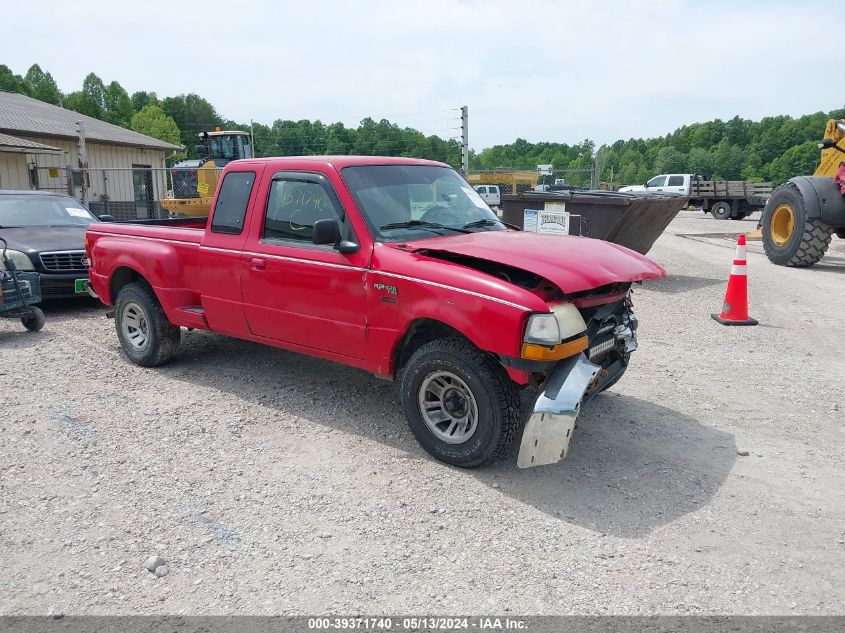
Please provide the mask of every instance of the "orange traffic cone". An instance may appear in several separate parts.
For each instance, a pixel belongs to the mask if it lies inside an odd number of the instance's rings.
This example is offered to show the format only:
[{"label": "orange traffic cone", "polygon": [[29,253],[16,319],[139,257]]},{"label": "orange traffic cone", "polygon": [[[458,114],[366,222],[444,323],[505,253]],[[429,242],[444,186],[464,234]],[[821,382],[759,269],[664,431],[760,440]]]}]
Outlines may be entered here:
[{"label": "orange traffic cone", "polygon": [[747,284],[746,237],[743,233],[738,238],[736,252],[726,291],[722,312],[718,314],[711,314],[712,318],[725,325],[757,325],[758,321],[748,317]]}]

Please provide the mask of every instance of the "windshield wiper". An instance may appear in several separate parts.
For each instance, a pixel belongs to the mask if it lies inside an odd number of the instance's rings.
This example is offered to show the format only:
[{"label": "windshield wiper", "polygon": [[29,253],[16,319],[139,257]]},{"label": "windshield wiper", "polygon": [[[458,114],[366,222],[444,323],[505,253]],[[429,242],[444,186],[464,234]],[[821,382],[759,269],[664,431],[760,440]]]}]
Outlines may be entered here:
[{"label": "windshield wiper", "polygon": [[20,228],[24,228],[22,226],[8,225],[0,225],[0,229]]},{"label": "windshield wiper", "polygon": [[449,230],[461,233],[468,233],[472,232],[463,228],[453,227],[437,223],[418,220],[409,220],[409,221],[390,223],[378,227],[380,231],[385,230],[407,228],[442,229]]},{"label": "windshield wiper", "polygon": [[468,223],[464,225],[463,229],[476,228],[486,226],[490,226],[498,224],[502,224],[507,227],[516,230],[521,231],[522,229],[515,225],[497,219],[495,220],[491,218],[484,218],[479,220]]}]

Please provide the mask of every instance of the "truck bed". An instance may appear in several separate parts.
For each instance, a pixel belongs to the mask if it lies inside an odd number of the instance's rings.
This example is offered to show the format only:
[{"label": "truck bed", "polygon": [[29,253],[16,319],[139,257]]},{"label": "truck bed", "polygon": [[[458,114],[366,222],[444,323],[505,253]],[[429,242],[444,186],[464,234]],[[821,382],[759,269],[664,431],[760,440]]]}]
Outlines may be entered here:
[{"label": "truck bed", "polygon": [[[184,308],[200,305],[199,276],[197,259],[200,245],[204,239],[206,222],[201,219],[185,219],[130,222],[103,222],[90,225],[87,230],[88,250],[93,260],[105,262],[100,269],[112,271],[123,268],[145,272],[147,281],[156,292],[160,301],[170,315],[181,314]],[[100,286],[100,299],[109,304],[113,302],[107,282]],[[188,317],[173,321],[189,327],[202,326],[202,322],[193,323]],[[97,273],[91,268],[88,274],[94,284]]]},{"label": "truck bed", "polygon": [[749,181],[693,181],[690,185],[690,197],[695,198],[718,198],[722,199],[731,198],[748,199],[753,197],[770,195],[772,191],[772,187],[771,183],[756,183]]}]

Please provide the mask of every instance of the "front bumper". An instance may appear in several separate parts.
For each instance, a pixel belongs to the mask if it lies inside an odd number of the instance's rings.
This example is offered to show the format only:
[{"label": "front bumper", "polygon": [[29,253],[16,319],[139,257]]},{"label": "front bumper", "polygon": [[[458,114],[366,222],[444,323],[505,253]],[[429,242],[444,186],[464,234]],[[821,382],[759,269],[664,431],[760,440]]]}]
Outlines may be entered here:
[{"label": "front bumper", "polygon": [[579,412],[582,399],[601,371],[601,367],[590,362],[583,352],[558,363],[546,382],[545,388],[536,401],[533,412],[524,428],[517,464],[521,468],[525,468],[554,463],[565,457],[568,451]]},{"label": "front bumper", "polygon": [[86,291],[80,292],[76,292],[76,280],[87,280],[88,276],[86,272],[81,271],[74,273],[40,273],[42,299],[45,300],[62,298],[85,297],[89,296]]},{"label": "front bumper", "polygon": [[622,320],[613,328],[611,336],[613,355],[609,354],[601,345],[594,345],[588,350],[557,363],[545,383],[543,391],[536,400],[533,411],[524,429],[517,464],[521,469],[555,463],[566,457],[572,438],[582,403],[588,400],[616,379],[626,368],[628,355],[637,348],[636,333],[637,321],[627,310]]}]

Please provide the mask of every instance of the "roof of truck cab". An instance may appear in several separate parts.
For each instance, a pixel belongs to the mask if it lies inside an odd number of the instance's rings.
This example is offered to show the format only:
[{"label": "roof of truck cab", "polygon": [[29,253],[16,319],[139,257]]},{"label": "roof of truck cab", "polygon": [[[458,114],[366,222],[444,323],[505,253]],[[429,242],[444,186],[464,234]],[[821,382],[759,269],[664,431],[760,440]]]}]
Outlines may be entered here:
[{"label": "roof of truck cab", "polygon": [[269,164],[282,167],[291,164],[312,163],[316,165],[333,166],[339,169],[351,166],[404,165],[423,165],[445,167],[451,167],[445,163],[423,159],[399,157],[347,155],[337,156],[294,156],[245,159],[232,162],[236,164]]}]

